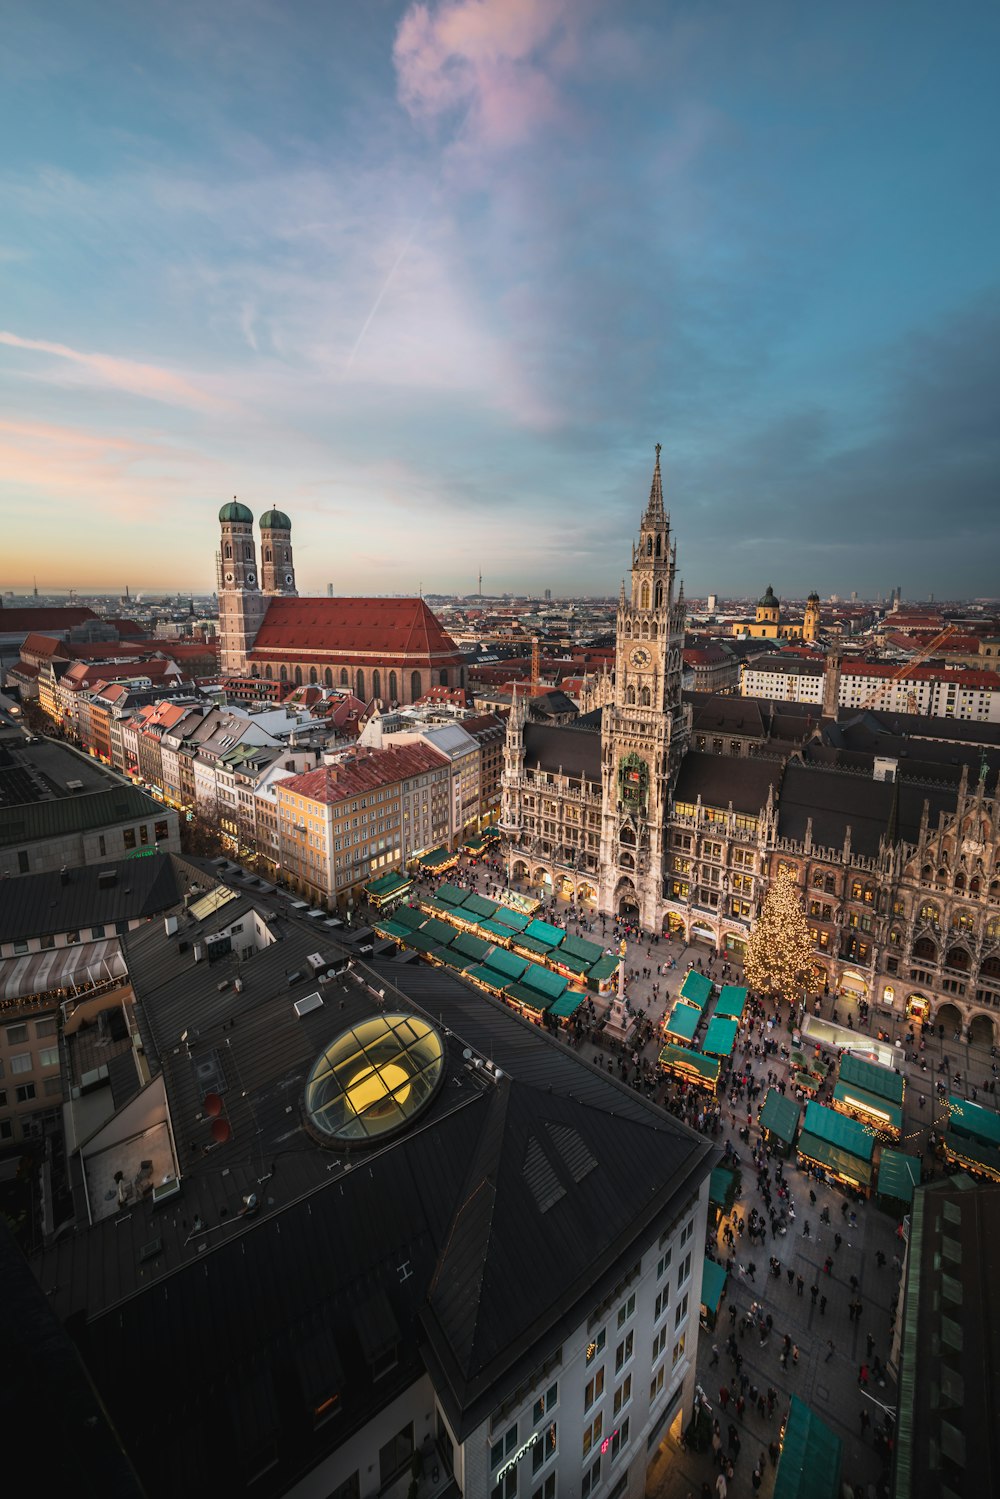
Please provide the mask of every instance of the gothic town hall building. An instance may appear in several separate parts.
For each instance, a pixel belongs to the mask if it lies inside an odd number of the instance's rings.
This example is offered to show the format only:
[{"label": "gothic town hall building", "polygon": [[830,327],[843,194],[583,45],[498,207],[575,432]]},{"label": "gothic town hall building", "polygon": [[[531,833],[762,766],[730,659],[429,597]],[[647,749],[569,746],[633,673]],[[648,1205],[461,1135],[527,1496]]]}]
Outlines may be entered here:
[{"label": "gothic town hall building", "polygon": [[681,692],[685,604],[669,517],[665,511],[658,448],[650,495],[633,549],[630,587],[622,586],[617,614],[614,686],[610,702],[572,719],[546,716],[546,699],[516,700],[508,722],[501,817],[509,875],[540,890],[595,902],[599,910],[739,958],[771,878],[787,871],[799,884],[814,946],[813,993],[828,990],[867,998],[878,1014],[914,1015],[987,1044],[1000,1043],[1000,749],[961,741],[961,727],[941,720],[909,720],[904,727],[846,708],[819,720],[816,707]]}]

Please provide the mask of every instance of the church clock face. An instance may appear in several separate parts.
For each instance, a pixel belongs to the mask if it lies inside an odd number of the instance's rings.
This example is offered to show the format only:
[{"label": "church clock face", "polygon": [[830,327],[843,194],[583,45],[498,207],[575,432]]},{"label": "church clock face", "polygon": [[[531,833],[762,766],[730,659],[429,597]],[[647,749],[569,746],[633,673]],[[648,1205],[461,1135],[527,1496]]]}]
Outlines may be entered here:
[{"label": "church clock face", "polygon": [[629,661],[632,666],[640,669],[648,666],[652,658],[650,652],[643,647],[636,647],[632,649],[629,657]]},{"label": "church clock face", "polygon": [[225,576],[227,582],[232,583],[234,579],[234,574],[231,572],[227,572]]},{"label": "church clock face", "polygon": [[246,574],[246,581],[249,586],[253,586],[256,580],[255,575],[252,571]]},{"label": "church clock face", "polygon": [[291,585],[293,582],[293,575],[290,573],[286,573],[284,581],[286,585]]}]

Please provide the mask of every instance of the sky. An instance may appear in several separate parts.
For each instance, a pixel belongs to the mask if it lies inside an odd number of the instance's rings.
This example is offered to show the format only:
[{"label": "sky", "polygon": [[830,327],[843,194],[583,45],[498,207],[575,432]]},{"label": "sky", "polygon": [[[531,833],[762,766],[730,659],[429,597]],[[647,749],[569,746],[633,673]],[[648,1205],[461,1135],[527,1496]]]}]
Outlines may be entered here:
[{"label": "sky", "polygon": [[881,594],[900,584],[906,599],[1000,593],[1000,196],[996,189],[998,7],[988,3],[698,3],[694,0],[364,0],[7,1],[0,64],[0,588],[212,589],[219,506],[235,494],[258,515],[274,504],[290,513],[300,592],[398,592],[483,590],[616,594],[649,488],[655,442],[662,442],[665,490],[687,594]]}]

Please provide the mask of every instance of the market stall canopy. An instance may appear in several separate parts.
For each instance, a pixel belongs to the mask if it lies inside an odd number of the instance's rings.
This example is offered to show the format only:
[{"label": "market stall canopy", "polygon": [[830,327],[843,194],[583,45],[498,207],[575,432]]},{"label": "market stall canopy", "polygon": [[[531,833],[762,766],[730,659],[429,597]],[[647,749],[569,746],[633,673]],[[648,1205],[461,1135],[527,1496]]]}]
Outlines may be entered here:
[{"label": "market stall canopy", "polygon": [[562,995],[553,1002],[549,1010],[550,1015],[557,1018],[564,1019],[571,1017],[584,1001],[585,996],[578,992],[567,989]]},{"label": "market stall canopy", "polygon": [[952,1094],[949,1098],[950,1128],[954,1134],[977,1140],[995,1147],[1000,1147],[1000,1114]]},{"label": "market stall canopy", "polygon": [[672,1008],[668,1020],[664,1022],[664,1031],[671,1035],[678,1036],[687,1042],[692,1042],[701,1018],[701,1011],[683,1002],[676,1002]]},{"label": "market stall canopy", "polygon": [[747,989],[741,986],[725,985],[722,989],[715,1011],[715,1016],[721,1018],[729,1017],[738,1020],[742,1017],[747,1001]]},{"label": "market stall canopy", "polygon": [[767,1093],[759,1117],[761,1128],[772,1134],[785,1143],[790,1145],[794,1143],[801,1119],[801,1109],[794,1100],[783,1095],[776,1089],[772,1088]]},{"label": "market stall canopy", "polygon": [[364,888],[367,895],[377,906],[387,900],[395,898],[411,888],[412,882],[408,876],[398,871],[392,871],[367,883]]},{"label": "market stall canopy", "polygon": [[773,1492],[773,1499],[840,1499],[841,1485],[842,1441],[799,1397],[792,1395]]},{"label": "market stall canopy", "polygon": [[495,908],[491,919],[497,924],[506,928],[513,932],[520,932],[525,930],[530,923],[531,918],[525,913],[512,909],[502,904],[498,904]]},{"label": "market stall canopy", "polygon": [[686,976],[680,990],[679,997],[691,1004],[703,1008],[711,994],[713,986],[711,980],[697,970],[692,968]]},{"label": "market stall canopy", "polygon": [[974,1174],[984,1175],[1000,1183],[1000,1149],[975,1139],[959,1136],[952,1130],[947,1130],[944,1139],[944,1148],[947,1159],[951,1162],[962,1166]]},{"label": "market stall canopy", "polygon": [[834,1103],[848,1110],[854,1110],[871,1117],[874,1127],[890,1131],[898,1135],[902,1133],[903,1121],[903,1109],[883,1097],[875,1096],[860,1087],[854,1087],[840,1080],[835,1086],[833,1092]]},{"label": "market stall canopy", "polygon": [[[859,1122],[836,1111],[811,1101],[806,1108],[803,1130],[816,1139],[823,1141],[865,1162],[871,1162],[874,1148],[874,1137]],[[803,1149],[801,1138],[799,1148]]]},{"label": "market stall canopy", "polygon": [[706,1256],[704,1262],[701,1298],[701,1303],[709,1313],[716,1315],[727,1280],[727,1273],[724,1267]]},{"label": "market stall canopy", "polygon": [[600,960],[604,954],[604,949],[598,944],[573,935],[566,935],[560,947],[560,960],[568,953],[583,960],[589,967]]},{"label": "market stall canopy", "polygon": [[738,1027],[737,1021],[733,1019],[721,1018],[716,1015],[710,1020],[701,1048],[705,1053],[728,1058],[732,1053],[735,1043]]},{"label": "market stall canopy", "polygon": [[447,883],[438,887],[436,894],[438,900],[451,907],[461,907],[470,893],[463,888],[451,883]]},{"label": "market stall canopy", "polygon": [[424,868],[431,872],[443,871],[448,868],[453,868],[459,861],[459,855],[442,846],[418,857],[417,862]]},{"label": "market stall canopy", "polygon": [[126,977],[127,969],[117,940],[111,939],[92,943],[77,944],[0,961],[0,1001],[13,1001],[58,990],[100,984],[112,979]]},{"label": "market stall canopy", "polygon": [[705,1056],[701,1053],[667,1043],[661,1050],[659,1060],[660,1067],[693,1081],[715,1086],[718,1080],[721,1065],[718,1059]]},{"label": "market stall canopy", "polygon": [[869,1094],[882,1098],[893,1104],[901,1106],[904,1098],[904,1078],[891,1069],[863,1059],[850,1053],[843,1053],[840,1062],[838,1076],[840,1082],[862,1089]]},{"label": "market stall canopy", "polygon": [[911,1203],[915,1187],[920,1184],[921,1168],[919,1159],[906,1153],[883,1147],[878,1167],[877,1188],[879,1195],[888,1197],[907,1204]]},{"label": "market stall canopy", "polygon": [[536,1013],[543,1013],[552,1003],[551,999],[524,985],[517,983],[507,984],[503,993],[515,1003]]},{"label": "market stall canopy", "polygon": [[722,1208],[726,1207],[727,1197],[735,1181],[735,1172],[722,1165],[713,1168],[710,1179],[710,1189],[709,1200],[712,1205]]}]

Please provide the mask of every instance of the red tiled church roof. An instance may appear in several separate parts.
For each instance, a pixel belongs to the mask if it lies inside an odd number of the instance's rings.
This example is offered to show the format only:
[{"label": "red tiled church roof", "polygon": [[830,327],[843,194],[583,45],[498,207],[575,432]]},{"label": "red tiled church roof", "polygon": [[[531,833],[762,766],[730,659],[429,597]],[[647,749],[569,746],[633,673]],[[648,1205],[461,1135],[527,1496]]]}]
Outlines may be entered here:
[{"label": "red tiled church roof", "polygon": [[401,664],[460,664],[465,659],[422,599],[336,598],[292,598],[272,597],[248,660],[257,661],[340,657],[348,654],[362,665],[366,658],[380,664],[398,658]]}]

